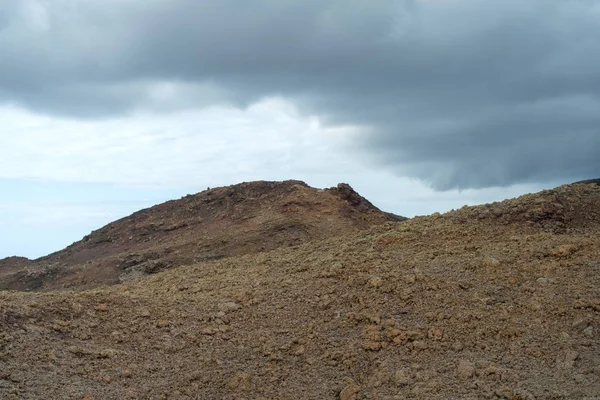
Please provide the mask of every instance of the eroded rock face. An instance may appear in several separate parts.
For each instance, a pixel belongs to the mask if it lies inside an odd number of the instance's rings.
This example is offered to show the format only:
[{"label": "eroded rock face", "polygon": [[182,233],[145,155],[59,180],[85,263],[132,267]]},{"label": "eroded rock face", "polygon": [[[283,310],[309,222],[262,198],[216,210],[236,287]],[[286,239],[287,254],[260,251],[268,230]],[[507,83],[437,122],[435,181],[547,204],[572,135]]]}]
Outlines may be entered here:
[{"label": "eroded rock face", "polygon": [[[176,266],[202,261],[212,261],[227,257],[267,251],[282,247],[295,246],[313,240],[319,240],[391,221],[401,221],[405,219],[379,210],[346,184],[323,190],[312,188],[300,181],[291,180],[282,182],[253,182],[212,189],[142,210],[97,230],[65,249],[36,261],[6,260],[12,266],[10,270],[5,268],[4,278],[0,281],[0,289],[28,290],[77,289],[90,288],[137,278]],[[50,270],[48,265],[59,266]],[[0,274],[3,265],[0,260]]]}]

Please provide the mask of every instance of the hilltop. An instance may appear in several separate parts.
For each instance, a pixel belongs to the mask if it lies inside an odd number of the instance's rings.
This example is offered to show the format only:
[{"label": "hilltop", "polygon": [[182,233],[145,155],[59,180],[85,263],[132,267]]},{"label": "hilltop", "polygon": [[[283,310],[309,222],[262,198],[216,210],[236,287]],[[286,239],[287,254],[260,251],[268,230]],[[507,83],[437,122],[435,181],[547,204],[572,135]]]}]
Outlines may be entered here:
[{"label": "hilltop", "polygon": [[436,399],[594,399],[600,394],[600,185],[573,184],[500,202],[397,222],[378,215],[378,223],[322,239],[216,259],[205,259],[103,288],[73,292],[0,292],[0,397],[26,399],[57,398],[94,399]]},{"label": "hilltop", "polygon": [[252,182],[211,189],[139,211],[95,231],[63,250],[34,261],[16,257],[0,260],[0,289],[31,290],[82,289],[114,284],[176,266],[202,261],[267,251],[343,234],[387,221],[401,221],[405,218],[381,211],[345,183],[329,189],[315,189],[300,181],[290,180],[282,182]]}]

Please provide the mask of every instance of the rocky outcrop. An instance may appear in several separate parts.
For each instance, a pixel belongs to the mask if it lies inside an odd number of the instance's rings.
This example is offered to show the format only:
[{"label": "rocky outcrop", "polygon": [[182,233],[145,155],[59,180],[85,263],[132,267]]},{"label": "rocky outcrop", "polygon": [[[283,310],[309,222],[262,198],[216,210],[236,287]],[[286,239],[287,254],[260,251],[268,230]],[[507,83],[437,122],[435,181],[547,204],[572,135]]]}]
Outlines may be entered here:
[{"label": "rocky outcrop", "polygon": [[14,261],[12,270],[0,282],[0,288],[22,290],[82,289],[117,283],[153,273],[176,266],[240,255],[269,251],[282,247],[295,246],[309,241],[323,239],[390,221],[401,221],[406,218],[383,212],[357,193],[346,183],[330,189],[315,189],[301,181],[290,180],[281,182],[258,181],[211,189],[136,212],[129,216],[109,224],[87,235],[81,240],[61,251],[25,264],[20,269]]}]

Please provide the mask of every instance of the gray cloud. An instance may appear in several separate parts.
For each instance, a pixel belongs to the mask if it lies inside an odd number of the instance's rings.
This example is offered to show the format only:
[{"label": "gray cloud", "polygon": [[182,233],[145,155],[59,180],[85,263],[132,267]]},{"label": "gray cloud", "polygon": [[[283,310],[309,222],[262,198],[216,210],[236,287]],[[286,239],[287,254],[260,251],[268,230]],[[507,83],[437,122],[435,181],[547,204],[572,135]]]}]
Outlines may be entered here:
[{"label": "gray cloud", "polygon": [[[369,129],[354,145],[368,159],[405,176],[417,177],[438,189],[482,187],[536,181],[566,181],[600,174],[600,50],[600,0],[509,0],[505,2],[473,0],[280,1],[275,2],[164,0],[129,1],[91,0],[84,2],[48,0],[12,2],[0,5],[0,100],[46,113],[101,118],[141,108],[161,110],[205,106],[214,102],[245,106],[264,97],[278,95],[293,99],[305,112],[317,113],[331,124],[359,124]],[[165,84],[173,93],[163,97]]]}]

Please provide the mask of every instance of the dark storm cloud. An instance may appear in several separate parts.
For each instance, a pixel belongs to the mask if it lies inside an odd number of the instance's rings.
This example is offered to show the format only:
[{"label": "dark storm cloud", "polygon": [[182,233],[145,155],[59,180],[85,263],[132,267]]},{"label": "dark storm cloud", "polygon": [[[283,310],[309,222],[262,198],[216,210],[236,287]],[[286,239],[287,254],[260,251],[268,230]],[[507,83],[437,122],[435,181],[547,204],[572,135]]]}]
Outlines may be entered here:
[{"label": "dark storm cloud", "polygon": [[270,1],[98,0],[80,1],[48,0],[15,2],[0,7],[0,101],[18,104],[43,112],[100,118],[148,105],[149,87],[162,82],[176,82],[179,88],[189,85],[187,107],[206,105],[217,91],[216,101],[243,106],[267,96],[280,95],[290,98],[308,112],[316,112],[331,123],[358,124],[369,128],[356,145],[374,160],[400,174],[419,178],[439,189],[477,187],[533,181],[556,181],[591,177],[600,174],[600,17],[600,0],[528,0],[490,1],[472,0]]}]

